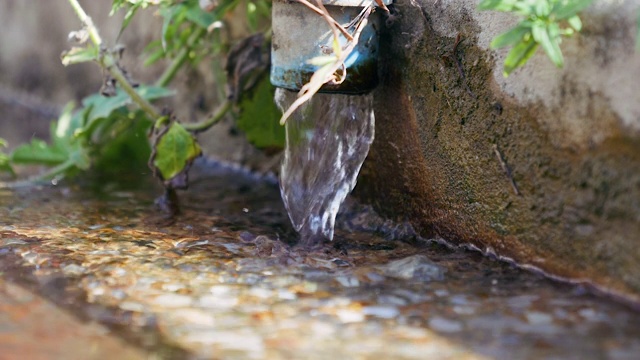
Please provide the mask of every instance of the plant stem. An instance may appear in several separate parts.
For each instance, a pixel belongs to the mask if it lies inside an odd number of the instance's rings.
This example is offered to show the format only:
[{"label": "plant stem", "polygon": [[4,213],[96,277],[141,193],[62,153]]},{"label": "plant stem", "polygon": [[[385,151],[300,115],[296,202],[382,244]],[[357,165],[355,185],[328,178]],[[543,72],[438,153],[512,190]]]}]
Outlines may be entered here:
[{"label": "plant stem", "polygon": [[78,17],[85,26],[89,34],[90,38],[96,47],[100,49],[101,55],[100,61],[102,66],[107,69],[112,77],[117,81],[120,86],[141,109],[153,119],[160,117],[160,112],[149,102],[140,96],[129,82],[126,77],[118,66],[116,61],[110,53],[102,50],[102,40],[97,29],[93,23],[92,20],[86,13],[77,0],[68,0],[69,4],[73,7]]},{"label": "plant stem", "polygon": [[86,13],[78,2],[77,0],[68,0],[70,4],[73,8],[81,22],[86,26],[88,32],[91,39],[94,44],[98,47],[102,44],[102,40],[97,30],[90,17]]},{"label": "plant stem", "polygon": [[191,35],[188,40],[186,46],[182,48],[178,54],[173,60],[171,64],[165,71],[160,78],[156,81],[155,85],[162,87],[166,86],[175,76],[177,72],[188,58],[189,54],[195,45],[206,33],[206,29],[201,27],[197,26],[195,31]]},{"label": "plant stem", "polygon": [[195,133],[205,131],[218,122],[219,122],[230,109],[232,104],[230,100],[225,100],[220,106],[214,114],[208,119],[201,122],[195,123],[183,123],[182,126],[187,130]]}]

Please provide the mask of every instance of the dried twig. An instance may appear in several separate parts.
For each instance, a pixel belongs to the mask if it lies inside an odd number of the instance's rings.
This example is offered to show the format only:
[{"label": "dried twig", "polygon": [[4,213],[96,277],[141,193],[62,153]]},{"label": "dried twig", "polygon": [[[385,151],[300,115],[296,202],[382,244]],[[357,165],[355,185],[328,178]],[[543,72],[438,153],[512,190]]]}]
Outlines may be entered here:
[{"label": "dried twig", "polygon": [[519,196],[520,194],[519,190],[511,173],[511,171],[503,158],[502,154],[501,153],[498,148],[497,144],[493,144],[494,153],[496,154],[497,159],[498,159],[503,170],[507,176],[509,180],[513,190],[515,194]]},{"label": "dried twig", "polygon": [[475,99],[478,97],[475,94],[470,88],[467,83],[466,77],[463,70],[462,65],[460,61],[457,56],[457,51],[458,45],[462,42],[463,38],[462,39],[461,34],[458,34],[452,50],[453,59],[455,63],[459,73],[464,86],[465,86],[466,90],[471,97]]},{"label": "dried twig", "polygon": [[340,24],[336,20],[329,16],[321,1],[319,1],[321,8],[313,4],[306,0],[299,0],[297,1],[306,6],[313,11],[322,16],[328,21],[330,25],[332,25],[338,29],[349,41],[352,41],[353,39],[352,35]]},{"label": "dried twig", "polygon": [[375,0],[376,4],[381,8],[388,13],[390,12],[386,5],[384,4],[383,0]]}]

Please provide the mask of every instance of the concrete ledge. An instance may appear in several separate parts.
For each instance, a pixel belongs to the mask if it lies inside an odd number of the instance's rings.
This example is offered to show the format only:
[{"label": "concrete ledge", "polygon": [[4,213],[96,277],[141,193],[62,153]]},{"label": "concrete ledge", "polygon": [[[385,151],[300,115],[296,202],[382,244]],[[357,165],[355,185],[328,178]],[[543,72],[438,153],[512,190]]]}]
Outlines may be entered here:
[{"label": "concrete ledge", "polygon": [[114,354],[118,354],[118,358],[125,359],[148,359],[150,355],[125,343],[114,335],[110,333],[108,329],[96,323],[85,323],[58,308],[53,304],[26,290],[0,278],[0,348],[2,348],[1,359],[106,359],[113,358]]}]

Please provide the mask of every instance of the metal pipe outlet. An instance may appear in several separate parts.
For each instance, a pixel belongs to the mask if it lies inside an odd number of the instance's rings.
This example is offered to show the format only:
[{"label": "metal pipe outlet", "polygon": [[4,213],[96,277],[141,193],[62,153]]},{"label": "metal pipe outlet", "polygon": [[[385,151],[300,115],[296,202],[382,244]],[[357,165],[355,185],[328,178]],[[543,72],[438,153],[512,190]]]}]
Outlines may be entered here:
[{"label": "metal pipe outlet", "polygon": [[[272,8],[272,22],[273,32],[271,58],[272,62],[271,73],[271,82],[275,86],[292,90],[299,90],[321,66],[308,63],[310,59],[331,54],[333,47],[333,34],[325,19],[298,1],[284,0],[274,0]],[[353,94],[360,94],[370,92],[378,83],[377,69],[378,35],[381,25],[380,9],[370,15],[367,25],[363,28],[358,44],[346,60],[347,78],[340,84],[325,84],[320,91]],[[324,5],[331,16],[343,26],[350,23],[361,11],[365,5],[371,4],[372,0],[323,0]],[[342,33],[339,40],[343,46],[348,42]],[[390,4],[393,0],[384,0],[384,4]],[[312,5],[316,2],[311,0]]]}]

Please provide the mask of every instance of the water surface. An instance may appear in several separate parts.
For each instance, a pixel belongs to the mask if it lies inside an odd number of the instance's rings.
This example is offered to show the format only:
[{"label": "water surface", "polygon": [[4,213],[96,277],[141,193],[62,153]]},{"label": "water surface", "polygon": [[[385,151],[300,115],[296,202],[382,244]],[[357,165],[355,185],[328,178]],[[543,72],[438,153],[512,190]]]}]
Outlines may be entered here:
[{"label": "water surface", "polygon": [[0,261],[3,280],[29,288],[82,319],[107,325],[112,330],[103,336],[121,337],[159,358],[320,359],[334,358],[395,359],[454,358],[541,359],[635,358],[640,352],[640,314],[606,299],[594,297],[580,287],[557,283],[472,252],[449,249],[414,237],[410,228],[382,220],[363,207],[352,206],[339,218],[333,245],[311,251],[291,247],[297,238],[281,202],[276,182],[223,166],[199,162],[190,190],[182,194],[182,215],[170,220],[151,210],[159,189],[145,183],[130,186],[114,183],[90,183],[0,191]]}]

